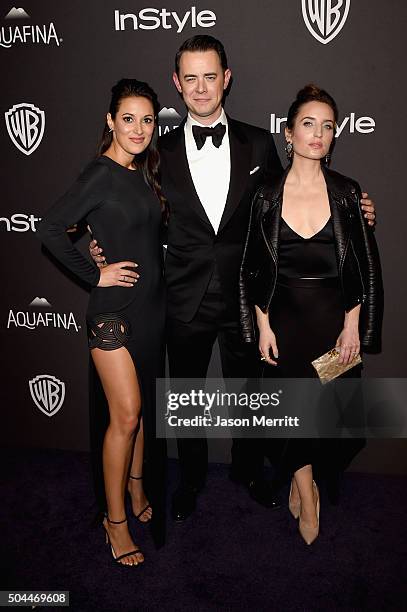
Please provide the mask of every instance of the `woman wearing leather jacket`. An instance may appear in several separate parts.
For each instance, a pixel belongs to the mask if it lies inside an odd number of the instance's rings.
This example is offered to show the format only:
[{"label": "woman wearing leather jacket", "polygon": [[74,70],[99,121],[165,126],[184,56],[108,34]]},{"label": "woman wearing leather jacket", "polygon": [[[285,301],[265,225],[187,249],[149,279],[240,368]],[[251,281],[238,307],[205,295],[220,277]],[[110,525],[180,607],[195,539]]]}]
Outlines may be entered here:
[{"label": "woman wearing leather jacket", "polygon": [[[364,219],[359,205],[361,197],[360,186],[354,181],[327,168],[334,141],[334,133],[338,115],[336,103],[329,94],[313,85],[308,85],[299,91],[289,110],[285,134],[287,143],[286,150],[290,163],[280,180],[259,189],[254,199],[240,276],[240,303],[242,331],[246,342],[258,342],[261,359],[273,368],[272,374],[279,378],[288,377],[311,378],[317,375],[310,362],[334,347],[339,349],[341,363],[348,364],[362,350],[378,350],[380,346],[383,295],[380,262],[373,231]],[[318,452],[318,440],[290,439],[286,461],[292,477],[289,502],[289,510],[299,521],[300,532],[307,545],[315,540],[319,532],[319,492],[314,480],[313,468]],[[351,375],[361,375],[354,367]]]}]

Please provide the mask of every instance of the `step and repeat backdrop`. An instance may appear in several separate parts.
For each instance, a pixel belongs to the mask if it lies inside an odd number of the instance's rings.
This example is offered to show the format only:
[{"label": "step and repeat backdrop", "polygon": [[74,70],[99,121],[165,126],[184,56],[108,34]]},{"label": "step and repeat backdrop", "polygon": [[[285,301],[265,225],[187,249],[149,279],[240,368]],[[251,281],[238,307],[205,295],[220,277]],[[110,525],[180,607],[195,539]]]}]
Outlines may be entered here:
[{"label": "step and repeat backdrop", "polygon": [[[1,2],[0,27],[1,98],[0,121],[1,185],[0,216],[1,295],[0,318],[1,356],[1,444],[6,445],[88,450],[87,364],[88,360],[84,316],[87,299],[86,289],[65,274],[42,251],[36,236],[36,226],[45,210],[61,195],[93,156],[104,122],[112,85],[122,76],[148,81],[158,92],[161,104],[160,129],[162,133],[177,127],[186,110],[172,82],[174,56],[182,41],[201,32],[220,38],[225,45],[234,80],[225,107],[230,116],[262,127],[273,133],[283,160],[285,114],[298,89],[310,81],[327,89],[338,102],[340,118],[332,167],[357,179],[376,201],[378,217],[376,233],[382,256],[386,296],[383,354],[366,358],[365,376],[406,377],[406,314],[407,226],[405,172],[405,106],[407,87],[403,69],[407,16],[407,4],[401,0],[259,0],[153,1],[129,0],[52,2],[48,0],[9,0]],[[389,470],[399,471],[407,449],[403,440],[371,443],[361,456],[364,469],[376,469],[390,464]],[[85,252],[89,239],[79,232],[73,237]],[[220,375],[216,351],[210,374]]]}]

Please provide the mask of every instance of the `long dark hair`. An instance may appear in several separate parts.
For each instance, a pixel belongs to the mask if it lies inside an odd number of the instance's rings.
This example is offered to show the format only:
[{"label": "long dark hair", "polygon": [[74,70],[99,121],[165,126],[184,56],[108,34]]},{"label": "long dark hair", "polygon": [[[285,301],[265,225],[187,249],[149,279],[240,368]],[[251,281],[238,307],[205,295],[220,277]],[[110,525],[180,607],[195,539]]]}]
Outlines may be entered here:
[{"label": "long dark hair", "polygon": [[[111,89],[112,95],[109,107],[109,112],[113,120],[117,113],[121,102],[124,98],[133,97],[141,97],[146,98],[151,101],[154,110],[155,126],[151,141],[147,148],[140,154],[135,156],[135,161],[138,167],[140,167],[146,181],[151,187],[156,194],[160,202],[162,212],[166,215],[166,201],[161,191],[159,170],[160,162],[160,158],[157,146],[158,136],[158,115],[160,106],[157,95],[153,89],[146,83],[135,79],[127,79],[123,78],[116,83]],[[97,151],[98,156],[104,154],[111,145],[113,140],[113,135],[106,121]]]}]

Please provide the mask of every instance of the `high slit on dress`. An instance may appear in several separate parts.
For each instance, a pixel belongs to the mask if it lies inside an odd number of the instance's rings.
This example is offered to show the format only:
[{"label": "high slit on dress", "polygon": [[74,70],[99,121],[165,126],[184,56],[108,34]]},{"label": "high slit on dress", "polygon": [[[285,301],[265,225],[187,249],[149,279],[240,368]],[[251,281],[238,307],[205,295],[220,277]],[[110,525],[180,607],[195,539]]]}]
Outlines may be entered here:
[{"label": "high slit on dress", "polygon": [[[164,526],[166,443],[155,436],[155,379],[164,375],[165,354],[164,339],[165,307],[165,286],[163,274],[163,255],[161,243],[162,217],[158,199],[144,178],[141,169],[131,170],[102,155],[89,164],[75,183],[45,216],[39,227],[39,235],[49,250],[68,268],[92,286],[86,317],[90,349],[114,350],[125,346],[132,359],[140,387],[145,446],[144,454],[143,485],[148,499],[153,509],[153,515],[150,524],[156,545],[164,543]],[[66,233],[66,229],[84,218],[91,227],[93,234],[103,248],[108,264],[126,261],[138,263],[139,281],[130,287],[98,287],[100,273],[96,266],[78,251]],[[108,403],[91,357],[90,359],[89,378],[89,406],[91,450],[96,497],[100,511],[106,511],[102,456],[103,442],[109,420]]]},{"label": "high slit on dress", "polygon": [[[90,349],[114,350],[123,347],[128,351],[132,359],[140,389],[145,444],[143,474],[143,485],[146,496],[153,509],[153,517],[151,523],[153,537],[158,546],[164,542],[165,466],[163,459],[165,455],[165,441],[155,438],[155,378],[164,376],[164,355],[163,336],[158,335],[155,325],[154,308],[148,308],[148,312],[139,312],[139,318],[134,319],[131,304],[121,312],[104,315],[104,326],[95,338],[94,331],[99,323],[99,317],[87,321],[89,344]],[[109,408],[101,383],[92,359],[90,357],[90,419],[93,473],[94,474],[95,490],[99,509],[103,512],[107,510],[103,473],[103,441],[109,422]],[[163,486],[155,486],[159,483]]]}]

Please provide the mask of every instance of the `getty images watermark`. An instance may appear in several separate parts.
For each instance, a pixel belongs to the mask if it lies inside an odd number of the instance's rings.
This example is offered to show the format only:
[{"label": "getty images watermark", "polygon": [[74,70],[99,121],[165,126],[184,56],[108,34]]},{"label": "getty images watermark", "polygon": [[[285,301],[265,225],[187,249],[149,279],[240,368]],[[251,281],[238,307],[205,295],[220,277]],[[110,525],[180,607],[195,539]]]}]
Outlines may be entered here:
[{"label": "getty images watermark", "polygon": [[263,379],[163,379],[157,379],[156,390],[156,436],[162,438],[318,438],[407,438],[407,410],[405,400],[407,393],[407,379],[383,379],[339,378],[323,386],[317,378]]},{"label": "getty images watermark", "polygon": [[[166,395],[167,399],[167,410],[165,416],[168,426],[173,427],[246,427],[255,426],[266,427],[296,427],[300,426],[299,417],[284,415],[284,417],[268,417],[264,414],[253,414],[248,417],[223,417],[219,412],[225,408],[229,410],[236,407],[247,408],[252,411],[257,411],[261,408],[274,407],[279,407],[282,390],[272,393],[223,392],[218,389],[214,392],[207,392],[201,389],[192,389],[187,392],[176,392],[168,391]],[[202,408],[202,414],[186,417],[177,415],[176,413],[181,407],[188,408]],[[212,409],[217,412],[212,416]]]}]

